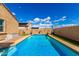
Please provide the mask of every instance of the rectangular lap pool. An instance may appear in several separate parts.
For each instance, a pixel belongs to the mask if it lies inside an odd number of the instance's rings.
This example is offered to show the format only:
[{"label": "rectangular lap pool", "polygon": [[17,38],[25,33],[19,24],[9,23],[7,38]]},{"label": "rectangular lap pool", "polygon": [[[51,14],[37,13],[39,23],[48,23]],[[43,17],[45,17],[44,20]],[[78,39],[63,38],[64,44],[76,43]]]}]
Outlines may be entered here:
[{"label": "rectangular lap pool", "polygon": [[5,55],[5,53],[1,55],[14,56],[78,56],[79,54],[79,53],[76,52],[66,46],[52,38],[47,35],[42,34],[38,34],[36,35],[32,35],[32,36],[27,38],[15,46],[11,47],[8,49],[7,48],[7,52]]}]

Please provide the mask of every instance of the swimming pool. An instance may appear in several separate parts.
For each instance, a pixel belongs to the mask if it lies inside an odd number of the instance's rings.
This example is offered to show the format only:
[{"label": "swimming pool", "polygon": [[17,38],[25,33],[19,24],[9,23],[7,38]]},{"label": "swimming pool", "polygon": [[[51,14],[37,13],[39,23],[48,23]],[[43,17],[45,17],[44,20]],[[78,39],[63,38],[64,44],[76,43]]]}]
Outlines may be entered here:
[{"label": "swimming pool", "polygon": [[32,35],[32,36],[27,38],[20,43],[15,46],[9,48],[7,55],[8,56],[78,56],[79,54],[79,53],[76,52],[66,46],[52,38],[47,35],[42,34],[38,34],[36,35]]}]

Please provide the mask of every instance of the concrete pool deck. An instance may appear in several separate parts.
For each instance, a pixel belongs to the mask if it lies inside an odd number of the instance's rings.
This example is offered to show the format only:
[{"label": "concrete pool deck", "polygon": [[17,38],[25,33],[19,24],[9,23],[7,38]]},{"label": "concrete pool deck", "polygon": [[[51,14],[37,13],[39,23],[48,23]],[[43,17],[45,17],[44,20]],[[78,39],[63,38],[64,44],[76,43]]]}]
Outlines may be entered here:
[{"label": "concrete pool deck", "polygon": [[6,40],[0,41],[0,48],[5,48],[16,45],[17,44],[24,40],[26,38],[32,35],[27,35],[25,36],[24,36],[17,38],[9,40]]},{"label": "concrete pool deck", "polygon": [[24,36],[20,38],[18,38],[17,41],[16,39],[12,45],[11,43],[11,46],[16,45],[22,41],[26,38],[32,35],[27,35],[25,36]]},{"label": "concrete pool deck", "polygon": [[77,52],[79,53],[79,46],[77,46],[68,42],[67,42],[63,40],[62,39],[64,38],[60,38],[54,35],[50,35],[49,33],[49,36],[60,42],[65,45]]}]

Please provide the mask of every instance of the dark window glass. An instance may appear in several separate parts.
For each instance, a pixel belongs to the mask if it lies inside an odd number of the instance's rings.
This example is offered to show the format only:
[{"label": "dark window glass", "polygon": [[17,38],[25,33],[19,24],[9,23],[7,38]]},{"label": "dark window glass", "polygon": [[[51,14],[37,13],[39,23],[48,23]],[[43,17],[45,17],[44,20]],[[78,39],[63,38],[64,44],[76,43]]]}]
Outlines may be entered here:
[{"label": "dark window glass", "polygon": [[1,18],[0,20],[0,32],[3,32],[3,27],[4,23],[3,25],[4,22]]}]

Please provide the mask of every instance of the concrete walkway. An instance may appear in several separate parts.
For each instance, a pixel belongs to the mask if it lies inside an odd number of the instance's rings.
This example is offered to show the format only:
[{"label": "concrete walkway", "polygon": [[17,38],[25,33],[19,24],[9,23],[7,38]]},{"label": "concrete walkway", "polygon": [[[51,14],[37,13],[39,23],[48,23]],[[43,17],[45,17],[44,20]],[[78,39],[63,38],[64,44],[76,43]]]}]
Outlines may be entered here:
[{"label": "concrete walkway", "polygon": [[79,53],[79,46],[77,46],[68,42],[67,43],[64,39],[63,41],[63,38],[60,38],[54,35],[50,35],[49,33],[49,36],[55,39],[65,45]]},{"label": "concrete walkway", "polygon": [[27,35],[25,36],[24,36],[17,38],[9,40],[6,40],[0,41],[0,48],[6,48],[17,44],[24,40],[26,38],[30,36],[31,35]]},{"label": "concrete walkway", "polygon": [[19,43],[25,39],[26,38],[32,35],[27,35],[25,36],[24,36],[15,40],[13,44],[11,44],[11,46],[15,45]]}]

